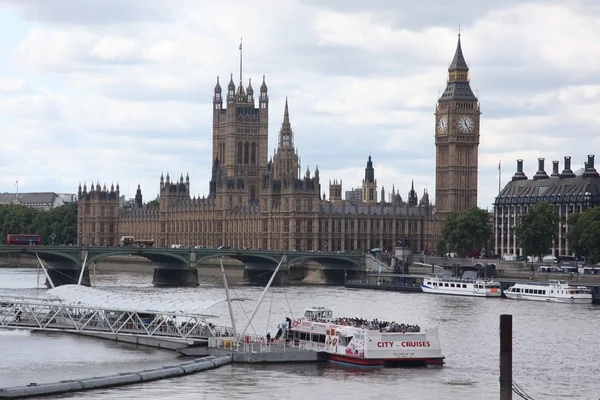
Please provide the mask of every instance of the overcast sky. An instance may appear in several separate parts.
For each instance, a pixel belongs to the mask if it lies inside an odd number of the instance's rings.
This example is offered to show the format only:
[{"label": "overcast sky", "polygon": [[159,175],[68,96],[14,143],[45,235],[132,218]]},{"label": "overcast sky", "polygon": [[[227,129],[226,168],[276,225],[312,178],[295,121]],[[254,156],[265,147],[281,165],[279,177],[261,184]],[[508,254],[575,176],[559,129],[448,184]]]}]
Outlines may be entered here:
[{"label": "overcast sky", "polygon": [[482,110],[479,155],[479,207],[490,209],[498,189],[498,162],[502,160],[502,187],[513,175],[518,157],[524,159],[525,172],[530,178],[536,173],[538,157],[546,158],[546,172],[551,172],[552,162],[570,154],[574,170],[582,167],[587,155],[600,148],[600,2],[592,0],[538,1],[489,0],[485,1],[314,0],[276,1],[271,0],[203,2],[192,0],[0,0],[0,135],[0,192],[15,192],[18,178],[20,192],[49,191],[75,193],[80,182],[120,183],[122,195],[133,196],[139,182],[146,202],[156,197],[161,171],[175,177],[189,172],[192,194],[207,195],[210,176],[212,136],[212,96],[217,74],[225,87],[230,73],[239,74],[239,41],[243,36],[244,80],[251,77],[256,91],[265,73],[270,97],[269,143],[272,156],[288,95],[291,122],[304,171],[319,166],[323,192],[328,193],[328,180],[343,179],[343,191],[361,186],[368,155],[372,155],[379,190],[396,187],[406,201],[412,179],[420,198],[426,188],[433,199],[435,179],[434,114],[437,99],[445,87],[448,66],[456,48],[457,28],[461,26],[463,51],[470,68],[471,88],[478,93]]}]

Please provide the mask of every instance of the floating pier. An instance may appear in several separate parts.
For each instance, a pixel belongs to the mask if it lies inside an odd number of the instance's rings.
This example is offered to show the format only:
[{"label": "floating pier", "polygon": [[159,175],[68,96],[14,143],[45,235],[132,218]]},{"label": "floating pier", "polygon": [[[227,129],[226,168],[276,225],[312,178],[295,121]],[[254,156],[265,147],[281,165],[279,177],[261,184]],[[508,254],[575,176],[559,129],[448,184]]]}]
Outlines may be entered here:
[{"label": "floating pier", "polygon": [[295,346],[292,341],[286,341],[285,339],[275,340],[268,342],[263,338],[252,336],[246,336],[241,340],[237,340],[233,337],[224,337],[220,338],[216,337],[209,339],[208,347],[186,347],[176,350],[181,354],[188,356],[193,356],[202,355],[207,353],[211,355],[220,357],[226,355],[231,357],[233,363],[269,363],[310,362],[327,361],[327,356],[326,352],[309,349],[303,347]]},{"label": "floating pier", "polygon": [[219,367],[231,363],[232,357],[227,355],[223,355],[219,357],[211,356],[190,361],[174,364],[152,369],[123,373],[114,375],[74,380],[64,380],[59,382],[43,384],[31,383],[27,386],[23,386],[0,389],[0,399],[17,398],[36,396],[44,396],[57,394],[110,387],[144,382],[187,375]]}]

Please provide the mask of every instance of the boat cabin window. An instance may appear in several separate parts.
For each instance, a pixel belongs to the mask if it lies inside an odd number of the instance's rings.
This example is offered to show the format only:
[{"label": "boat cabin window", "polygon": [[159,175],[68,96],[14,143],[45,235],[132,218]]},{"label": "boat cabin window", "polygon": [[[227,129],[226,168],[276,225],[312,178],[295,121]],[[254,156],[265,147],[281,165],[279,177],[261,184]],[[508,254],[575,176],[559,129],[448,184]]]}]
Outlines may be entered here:
[{"label": "boat cabin window", "polygon": [[464,288],[467,288],[467,285],[466,284],[462,284],[463,289]]},{"label": "boat cabin window", "polygon": [[347,336],[349,337],[343,336],[339,336],[339,345],[343,346],[347,346],[352,338],[354,337],[352,336]]}]

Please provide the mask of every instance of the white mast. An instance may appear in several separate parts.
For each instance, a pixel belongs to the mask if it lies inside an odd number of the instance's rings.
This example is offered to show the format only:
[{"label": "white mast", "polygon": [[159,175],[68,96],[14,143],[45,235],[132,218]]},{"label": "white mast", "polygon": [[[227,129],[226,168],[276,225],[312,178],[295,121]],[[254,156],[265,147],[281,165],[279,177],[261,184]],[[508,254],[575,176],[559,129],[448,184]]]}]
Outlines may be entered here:
[{"label": "white mast", "polygon": [[84,275],[85,268],[88,255],[88,252],[86,251],[85,257],[83,262],[81,271],[77,285],[81,285],[82,280]]},{"label": "white mast", "polygon": [[261,295],[251,316],[246,326],[240,335],[244,335],[246,331],[251,323],[265,295],[273,281],[279,269],[282,264],[285,257],[284,255],[279,263],[277,267],[271,277],[269,281]]},{"label": "white mast", "polygon": [[46,277],[52,288],[55,288],[55,286],[48,273],[42,262],[42,261],[37,253],[35,253],[38,260],[46,276]]},{"label": "white mast", "polygon": [[228,285],[227,280],[222,261],[222,256],[220,259],[220,263],[223,280],[229,311],[232,325],[232,336],[235,337],[236,335],[236,328],[233,311],[232,310],[232,306],[229,294]]}]

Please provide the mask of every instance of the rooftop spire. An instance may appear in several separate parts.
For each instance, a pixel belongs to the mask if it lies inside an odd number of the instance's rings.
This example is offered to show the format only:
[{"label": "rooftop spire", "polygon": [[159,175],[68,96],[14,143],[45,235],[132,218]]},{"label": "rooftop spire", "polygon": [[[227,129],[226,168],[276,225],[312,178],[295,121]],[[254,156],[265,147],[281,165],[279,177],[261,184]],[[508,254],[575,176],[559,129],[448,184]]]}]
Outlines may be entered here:
[{"label": "rooftop spire", "polygon": [[239,73],[240,84],[241,86],[242,80],[242,38],[240,38],[240,43],[239,47],[240,55],[240,75]]},{"label": "rooftop spire", "polygon": [[284,148],[293,149],[294,145],[293,140],[293,133],[290,122],[288,106],[288,100],[286,95],[284,112],[284,116],[282,124],[279,135],[279,147]]},{"label": "rooftop spire", "polygon": [[458,37],[457,46],[454,57],[448,69],[449,72],[460,71],[469,71],[469,69],[463,55],[461,44],[461,40],[460,39],[461,35],[460,26],[458,32]]}]

